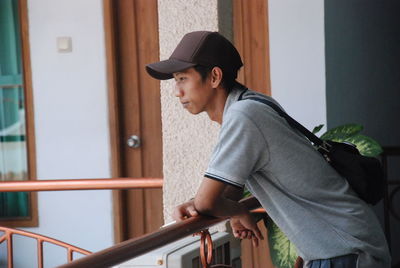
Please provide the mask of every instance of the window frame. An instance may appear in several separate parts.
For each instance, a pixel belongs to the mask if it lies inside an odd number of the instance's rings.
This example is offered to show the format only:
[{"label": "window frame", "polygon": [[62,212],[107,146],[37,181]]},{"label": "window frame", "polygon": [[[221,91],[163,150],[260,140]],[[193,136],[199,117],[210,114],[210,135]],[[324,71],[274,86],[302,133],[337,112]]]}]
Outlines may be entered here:
[{"label": "window frame", "polygon": [[[36,165],[35,134],[34,123],[33,91],[32,86],[32,78],[30,54],[29,35],[28,13],[27,0],[18,0],[18,9],[20,24],[21,52],[23,80],[24,103],[25,109],[26,140],[27,160],[27,172],[28,180],[37,180]],[[38,211],[37,192],[29,192],[29,217],[20,218],[0,219],[0,226],[15,227],[38,227]]]}]

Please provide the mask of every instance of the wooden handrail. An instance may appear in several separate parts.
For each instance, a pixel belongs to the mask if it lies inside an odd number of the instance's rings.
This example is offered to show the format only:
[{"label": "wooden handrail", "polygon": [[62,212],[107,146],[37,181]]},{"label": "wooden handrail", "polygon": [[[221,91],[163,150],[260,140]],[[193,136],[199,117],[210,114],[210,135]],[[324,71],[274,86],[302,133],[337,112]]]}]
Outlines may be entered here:
[{"label": "wooden handrail", "polygon": [[23,192],[46,191],[80,190],[96,190],[119,189],[127,189],[150,188],[161,188],[163,184],[163,178],[118,178],[116,179],[85,179],[59,180],[15,181],[4,181],[0,182],[0,192]]},{"label": "wooden handrail", "polygon": [[[158,231],[136,238],[125,241],[116,245],[95,253],[86,257],[81,258],[65,265],[59,266],[59,268],[87,268],[85,267],[97,268],[110,267],[118,264],[148,252],[169,243],[173,242],[209,227],[227,219],[228,218],[218,218],[201,215],[199,216],[190,218],[181,222],[162,228]],[[240,200],[250,211],[260,206],[259,202],[253,197]]]}]

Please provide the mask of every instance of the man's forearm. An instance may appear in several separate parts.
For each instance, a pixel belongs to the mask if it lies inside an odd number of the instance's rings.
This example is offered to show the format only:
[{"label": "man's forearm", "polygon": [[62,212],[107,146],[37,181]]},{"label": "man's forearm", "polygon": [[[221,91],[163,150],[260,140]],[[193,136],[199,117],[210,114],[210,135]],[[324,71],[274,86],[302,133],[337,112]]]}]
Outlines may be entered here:
[{"label": "man's forearm", "polygon": [[201,213],[218,217],[229,217],[239,215],[243,215],[248,214],[246,207],[237,201],[241,199],[242,193],[242,188],[236,188],[223,182],[214,179],[204,178],[196,194],[194,201],[194,205],[196,210]]},{"label": "man's forearm", "polygon": [[237,201],[224,197],[220,197],[215,204],[206,206],[202,200],[194,200],[194,205],[197,211],[203,214],[209,215],[217,217],[229,217],[242,215],[247,214],[249,213],[246,207]]}]

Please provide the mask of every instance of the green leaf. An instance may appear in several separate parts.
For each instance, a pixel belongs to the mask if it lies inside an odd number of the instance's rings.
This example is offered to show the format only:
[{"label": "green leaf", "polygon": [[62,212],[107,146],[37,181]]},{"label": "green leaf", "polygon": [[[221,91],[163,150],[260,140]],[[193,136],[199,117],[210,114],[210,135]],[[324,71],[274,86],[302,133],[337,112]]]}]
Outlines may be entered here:
[{"label": "green leaf", "polygon": [[293,268],[298,255],[295,246],[290,242],[286,236],[272,220],[269,217],[265,222],[268,232],[268,240],[270,249],[270,253],[271,257],[273,263],[276,268]]},{"label": "green leaf", "polygon": [[382,153],[383,151],[382,147],[378,144],[378,142],[371,138],[360,134],[346,138],[344,141],[354,144],[362,155],[371,157],[375,157]]},{"label": "green leaf", "polygon": [[315,127],[314,128],[312,132],[314,134],[318,133],[323,127],[325,125],[321,124]]},{"label": "green leaf", "polygon": [[382,147],[378,143],[378,142],[371,138],[358,133],[363,129],[363,126],[358,124],[346,124],[334,128],[329,130],[324,134],[320,138],[324,140],[330,140],[338,142],[349,142],[356,145],[361,154],[366,156],[375,157],[382,153],[383,151]]},{"label": "green leaf", "polygon": [[352,136],[360,132],[363,128],[364,127],[358,124],[346,124],[331,129],[324,133],[320,138],[324,140],[331,140],[344,139],[348,137]]}]

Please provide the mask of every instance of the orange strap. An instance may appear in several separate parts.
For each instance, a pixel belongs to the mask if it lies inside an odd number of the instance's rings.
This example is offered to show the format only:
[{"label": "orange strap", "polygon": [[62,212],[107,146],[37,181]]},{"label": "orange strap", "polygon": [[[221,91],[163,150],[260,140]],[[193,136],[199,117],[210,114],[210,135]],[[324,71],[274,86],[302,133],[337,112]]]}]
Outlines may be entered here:
[{"label": "orange strap", "polygon": [[[232,266],[221,264],[211,265],[213,257],[213,245],[211,236],[208,230],[206,229],[197,234],[201,235],[200,244],[200,256],[202,267],[203,268],[232,268]],[[207,242],[207,253],[205,250],[206,244]]]},{"label": "orange strap", "polygon": [[[203,268],[209,268],[211,264],[213,256],[212,255],[213,251],[213,246],[211,236],[208,230],[207,229],[202,231],[201,230],[200,251],[200,255],[201,261]],[[207,253],[205,250],[205,246],[207,240]]]}]

